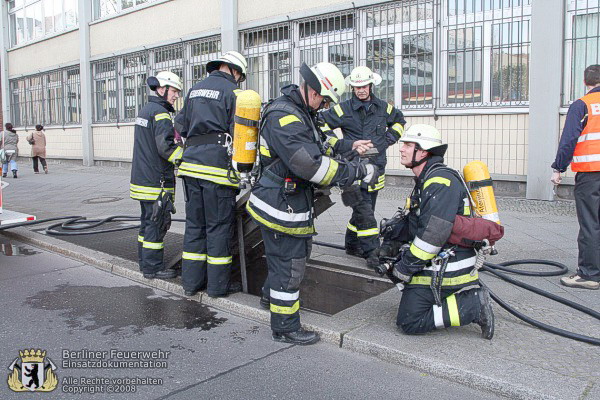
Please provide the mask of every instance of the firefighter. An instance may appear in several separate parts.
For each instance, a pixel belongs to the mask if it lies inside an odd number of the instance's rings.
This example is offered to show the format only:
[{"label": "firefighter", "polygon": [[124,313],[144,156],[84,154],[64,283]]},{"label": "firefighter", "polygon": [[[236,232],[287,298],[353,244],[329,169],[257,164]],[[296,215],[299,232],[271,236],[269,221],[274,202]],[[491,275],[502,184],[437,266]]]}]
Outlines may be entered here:
[{"label": "firefighter", "polygon": [[[400,261],[394,264],[393,274],[405,283],[397,317],[397,324],[406,334],[418,334],[453,326],[459,326],[475,323],[480,324],[483,338],[491,339],[494,333],[494,317],[488,289],[479,286],[478,274],[474,267],[476,260],[476,254],[473,248],[450,246],[447,242],[457,215],[471,216],[468,193],[458,173],[443,164],[443,158],[448,146],[443,144],[440,132],[433,126],[422,124],[411,125],[400,140],[403,144],[400,151],[402,165],[412,170],[416,177],[416,183],[410,198],[408,220],[409,238],[413,239],[409,248],[403,252]],[[436,294],[431,281],[437,282],[439,277],[442,286]]]},{"label": "firefighter", "polygon": [[562,179],[560,174],[566,171],[570,162],[572,171],[576,172],[574,194],[578,220],[580,227],[578,238],[578,248],[579,254],[577,271],[569,276],[560,279],[561,284],[568,287],[589,289],[596,290],[600,289],[600,65],[590,65],[584,71],[584,83],[588,91],[586,95],[574,102],[569,108],[555,161],[552,165],[553,171],[551,182],[558,186]]},{"label": "firefighter", "polygon": [[379,248],[378,228],[374,213],[378,191],[383,189],[385,183],[386,151],[389,146],[395,144],[402,135],[406,121],[401,111],[374,95],[373,88],[381,82],[381,77],[365,66],[360,66],[353,69],[351,73],[346,79],[346,83],[352,87],[353,94],[352,98],[339,104],[328,110],[321,113],[322,121],[321,130],[326,134],[332,133],[332,129],[340,128],[344,138],[351,140],[369,139],[378,151],[373,161],[378,166],[380,175],[379,180],[375,186],[370,188],[361,183],[361,194],[363,198],[363,202],[354,207],[351,219],[347,225],[345,240],[346,254],[367,258],[367,265],[372,268],[378,265],[378,258],[375,251]]},{"label": "firefighter", "polygon": [[204,289],[210,297],[222,297],[241,290],[240,282],[230,282],[232,258],[230,248],[230,241],[232,236],[236,196],[238,189],[231,163],[231,150],[236,98],[239,83],[245,80],[247,65],[246,59],[238,52],[228,51],[219,58],[207,63],[208,77],[193,86],[187,95],[184,106],[176,119],[176,127],[182,137],[186,138],[183,158],[178,170],[178,176],[182,177],[186,196],[186,221],[182,262],[182,282],[185,295],[192,296]]},{"label": "firefighter", "polygon": [[[304,345],[315,343],[319,340],[319,334],[301,329],[299,311],[299,287],[304,275],[306,262],[310,255],[312,238],[315,234],[314,219],[314,187],[346,186],[361,178],[366,184],[377,182],[378,170],[373,164],[356,160],[351,162],[326,156],[326,148],[316,124],[316,112],[330,102],[337,103],[345,88],[343,76],[337,67],[329,63],[320,63],[311,68],[304,63],[299,70],[304,82],[300,85],[287,85],[281,89],[282,95],[269,104],[263,114],[260,130],[260,161],[263,173],[252,191],[246,209],[261,229],[268,266],[268,277],[263,290],[270,304],[272,336],[275,341]],[[355,149],[359,153],[367,150],[371,145],[363,140],[346,145],[347,141],[334,143],[333,147]]]},{"label": "firefighter", "polygon": [[130,198],[140,201],[141,212],[140,227],[138,238],[138,255],[140,269],[146,278],[170,279],[176,277],[176,271],[172,269],[165,269],[163,259],[164,237],[168,229],[168,225],[152,217],[154,204],[159,198],[163,198],[165,194],[174,195],[174,164],[179,161],[184,150],[175,143],[175,134],[171,114],[175,112],[173,106],[179,97],[182,89],[182,83],[180,77],[169,71],[158,72],[155,77],[148,78],[147,83],[151,90],[155,92],[157,96],[149,96],[149,102],[140,111],[135,121],[133,154],[130,187]]}]

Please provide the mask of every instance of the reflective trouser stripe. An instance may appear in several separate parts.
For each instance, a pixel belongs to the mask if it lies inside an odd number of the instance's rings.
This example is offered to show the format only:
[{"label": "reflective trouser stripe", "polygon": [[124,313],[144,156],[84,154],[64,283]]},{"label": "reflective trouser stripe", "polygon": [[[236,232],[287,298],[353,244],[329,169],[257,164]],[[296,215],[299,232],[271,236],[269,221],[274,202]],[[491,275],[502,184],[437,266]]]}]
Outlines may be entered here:
[{"label": "reflective trouser stripe", "polygon": [[182,257],[184,260],[199,261],[206,261],[207,259],[207,254],[199,253],[187,252],[183,252]]},{"label": "reflective trouser stripe", "polygon": [[144,236],[140,235],[138,235],[138,242],[143,243],[144,239]]},{"label": "reflective trouser stripe", "polygon": [[379,229],[377,228],[373,228],[362,230],[360,230],[355,226],[350,223],[347,224],[347,229],[351,231],[356,233],[358,237],[365,237],[377,235],[379,234]]},{"label": "reflective trouser stripe", "polygon": [[209,264],[218,265],[223,265],[230,264],[232,261],[232,256],[220,257],[215,257],[207,256],[207,259]]},{"label": "reflective trouser stripe", "polygon": [[270,298],[272,299],[276,299],[286,301],[294,301],[299,299],[299,291],[297,291],[293,293],[282,292],[271,289],[270,290]]},{"label": "reflective trouser stripe", "polygon": [[461,326],[459,313],[455,294],[450,295],[446,298],[448,309],[450,320],[451,326]]},{"label": "reflective trouser stripe", "polygon": [[299,310],[300,306],[300,303],[298,299],[291,307],[280,306],[274,305],[276,304],[271,303],[270,307],[270,311],[277,314],[281,314],[290,315],[295,313]]},{"label": "reflective trouser stripe", "polygon": [[435,305],[432,306],[433,311],[434,321],[436,328],[445,328],[444,322],[443,319],[443,308],[439,306]]},{"label": "reflective trouser stripe", "polygon": [[148,242],[144,241],[143,243],[143,247],[147,249],[159,250],[164,248],[164,243],[162,242]]}]

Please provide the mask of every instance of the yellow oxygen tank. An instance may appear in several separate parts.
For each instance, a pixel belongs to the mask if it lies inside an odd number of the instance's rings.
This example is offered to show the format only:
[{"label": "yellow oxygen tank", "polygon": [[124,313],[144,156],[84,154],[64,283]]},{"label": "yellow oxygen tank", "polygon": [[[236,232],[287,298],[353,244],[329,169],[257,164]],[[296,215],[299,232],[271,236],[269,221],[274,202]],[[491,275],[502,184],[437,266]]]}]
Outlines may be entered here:
[{"label": "yellow oxygen tank", "polygon": [[232,163],[234,168],[241,173],[249,173],[252,169],[256,160],[258,133],[258,123],[260,116],[261,102],[261,98],[259,94],[252,90],[244,90],[237,95],[234,122],[233,148]]},{"label": "yellow oxygen tank", "polygon": [[482,217],[486,219],[500,224],[497,206],[491,179],[487,165],[481,161],[472,161],[463,167],[463,174],[471,195],[475,203],[477,213]]}]

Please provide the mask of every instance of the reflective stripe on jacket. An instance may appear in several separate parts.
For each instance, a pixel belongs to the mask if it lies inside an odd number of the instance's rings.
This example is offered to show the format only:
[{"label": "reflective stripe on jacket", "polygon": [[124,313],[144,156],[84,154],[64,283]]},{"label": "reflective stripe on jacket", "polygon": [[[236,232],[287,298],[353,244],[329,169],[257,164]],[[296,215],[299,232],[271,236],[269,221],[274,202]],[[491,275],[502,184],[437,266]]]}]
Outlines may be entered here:
[{"label": "reflective stripe on jacket", "polygon": [[[261,178],[253,188],[247,206],[247,211],[258,224],[275,231],[295,236],[310,236],[315,234],[313,208],[313,185],[324,186],[345,185],[353,182],[356,176],[356,167],[352,164],[325,156],[321,137],[310,114],[306,111],[297,85],[287,85],[281,91],[283,95],[276,99],[267,109],[263,116],[260,133],[260,160],[263,171]],[[289,178],[298,186],[293,193],[286,193],[284,189],[284,178]]]},{"label": "reflective stripe on jacket", "polygon": [[130,197],[137,200],[148,201],[156,200],[160,191],[162,180],[166,189],[173,192],[174,184],[174,162],[182,155],[182,148],[176,144],[173,125],[170,113],[174,111],[173,107],[165,100],[155,96],[151,96],[148,103],[141,109],[135,122],[134,135],[134,142],[130,186]]},{"label": "reflective stripe on jacket", "polygon": [[575,172],[593,172],[600,171],[600,92],[592,92],[580,98],[586,104],[586,115],[587,121],[577,141],[573,155],[573,159],[571,165],[571,169]]},{"label": "reflective stripe on jacket", "polygon": [[[412,197],[412,202],[419,204],[418,208],[412,209],[409,215],[409,229],[410,235],[413,239],[410,248],[405,254],[401,263],[406,272],[413,274],[410,285],[430,285],[432,277],[438,267],[431,262],[441,250],[450,247],[446,242],[450,236],[456,215],[470,216],[471,210],[469,204],[468,193],[460,179],[447,167],[442,164],[443,158],[434,156],[429,161],[417,181]],[[478,283],[478,273],[471,275],[476,259],[476,252],[470,248],[455,247],[455,256],[450,256],[442,281],[442,286],[446,288],[458,288]]]},{"label": "reflective stripe on jacket", "polygon": [[[194,85],[187,94],[184,106],[175,119],[175,125],[182,137],[189,138],[210,134],[227,133],[233,138],[233,132],[236,95],[239,90],[234,78],[230,74],[220,71],[212,71],[208,77]],[[227,147],[221,144],[203,144],[195,146],[186,146],[178,172],[178,176],[186,176],[206,180],[223,185],[237,187],[237,184],[231,182],[227,177],[227,172],[230,162]]]}]

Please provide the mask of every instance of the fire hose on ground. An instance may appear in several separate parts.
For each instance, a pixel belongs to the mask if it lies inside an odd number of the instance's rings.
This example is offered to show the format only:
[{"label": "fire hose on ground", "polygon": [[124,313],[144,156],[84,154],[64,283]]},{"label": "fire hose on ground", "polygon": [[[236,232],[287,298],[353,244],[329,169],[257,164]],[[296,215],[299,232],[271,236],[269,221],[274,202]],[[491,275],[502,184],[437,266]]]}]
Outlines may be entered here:
[{"label": "fire hose on ground", "polygon": [[[600,312],[512,278],[504,273],[506,272],[518,275],[544,277],[559,276],[568,272],[567,266],[556,261],[532,259],[504,262],[496,264],[488,262],[483,263],[482,271],[490,273],[505,281],[545,297],[582,312],[600,321]],[[83,216],[67,216],[43,219],[13,224],[6,226],[0,227],[0,232],[9,229],[57,221],[64,221],[55,223],[47,227],[44,232],[49,235],[60,236],[70,236],[96,234],[138,229],[139,225],[130,225],[113,228],[89,231],[110,222],[126,222],[139,221],[140,217],[128,216],[112,216],[101,219],[88,219]],[[600,345],[600,338],[592,337],[575,333],[543,323],[532,318],[515,309],[490,290],[491,297],[503,308],[516,317],[540,329],[560,336],[594,345]],[[508,266],[527,265],[548,265],[558,268],[554,271],[532,271],[510,268]],[[344,246],[316,241],[312,244],[336,249],[345,250]],[[185,222],[185,220],[172,218],[171,222]]]},{"label": "fire hose on ground", "polygon": [[[517,275],[528,276],[547,277],[563,275],[568,272],[567,266],[556,261],[536,259],[526,259],[497,263],[485,262],[481,270],[492,274],[505,281],[540,295],[582,312],[600,321],[600,312],[597,311],[528,284],[517,280],[505,274],[504,272],[512,273]],[[579,334],[555,327],[536,320],[519,311],[503,300],[490,290],[491,297],[495,301],[503,308],[511,314],[527,323],[550,333],[594,345],[600,346],[600,338],[597,338]],[[508,267],[517,265],[550,265],[558,269],[551,271],[532,271],[510,268]],[[345,250],[344,246],[317,241],[313,241],[314,245],[322,246],[341,250]],[[481,285],[486,285],[482,281]]]}]

